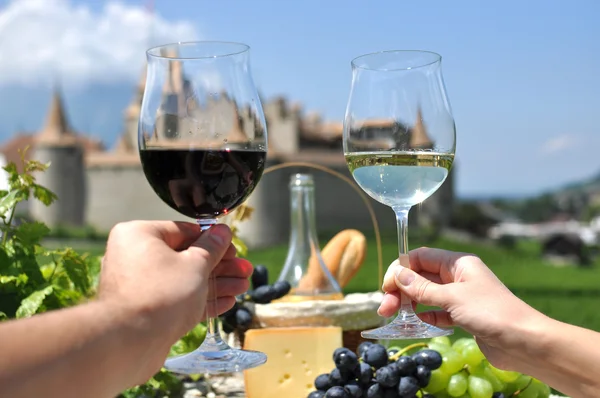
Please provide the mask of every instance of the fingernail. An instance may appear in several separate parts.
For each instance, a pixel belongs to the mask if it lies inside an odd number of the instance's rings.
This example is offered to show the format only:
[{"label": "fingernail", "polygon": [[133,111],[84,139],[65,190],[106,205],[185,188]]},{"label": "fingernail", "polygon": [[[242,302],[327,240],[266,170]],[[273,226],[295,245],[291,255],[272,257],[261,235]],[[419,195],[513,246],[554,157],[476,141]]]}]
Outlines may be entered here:
[{"label": "fingernail", "polygon": [[407,286],[411,284],[414,280],[415,278],[414,273],[410,270],[403,267],[396,270],[395,275],[396,282],[403,286]]}]

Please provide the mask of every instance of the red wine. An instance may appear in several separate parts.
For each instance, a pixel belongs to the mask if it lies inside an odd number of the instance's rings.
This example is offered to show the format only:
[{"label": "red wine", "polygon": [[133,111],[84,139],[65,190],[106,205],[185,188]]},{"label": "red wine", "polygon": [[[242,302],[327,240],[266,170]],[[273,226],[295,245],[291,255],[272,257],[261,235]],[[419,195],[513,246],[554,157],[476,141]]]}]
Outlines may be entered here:
[{"label": "red wine", "polygon": [[212,219],[228,213],[245,201],[255,188],[263,173],[267,152],[251,150],[149,149],[142,149],[140,155],[144,172],[149,183],[160,198],[171,207],[187,217],[198,219]]}]

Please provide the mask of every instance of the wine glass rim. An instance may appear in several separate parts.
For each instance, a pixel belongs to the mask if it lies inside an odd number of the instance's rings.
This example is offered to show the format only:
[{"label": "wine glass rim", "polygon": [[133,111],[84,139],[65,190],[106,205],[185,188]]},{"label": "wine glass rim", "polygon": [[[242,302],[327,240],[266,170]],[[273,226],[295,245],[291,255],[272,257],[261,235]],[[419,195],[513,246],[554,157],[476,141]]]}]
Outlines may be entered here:
[{"label": "wine glass rim", "polygon": [[[208,40],[204,41],[185,41],[168,43],[152,47],[147,50],[146,54],[150,57],[158,59],[175,60],[213,59],[218,58],[222,58],[241,54],[249,51],[250,46],[244,43],[231,41],[217,41]],[[212,55],[200,56],[182,56],[164,55],[160,53],[160,50],[170,48],[197,47],[202,45],[219,45],[232,47],[230,51],[222,51]]]},{"label": "wine glass rim", "polygon": [[[384,50],[375,52],[363,54],[356,57],[350,62],[352,66],[357,69],[376,71],[401,71],[419,69],[442,61],[442,56],[438,53],[426,50]],[[358,61],[379,56],[387,54],[418,54],[430,56],[432,58],[424,62],[416,63],[402,67],[387,68],[375,67],[369,66],[367,62],[362,63]]]}]

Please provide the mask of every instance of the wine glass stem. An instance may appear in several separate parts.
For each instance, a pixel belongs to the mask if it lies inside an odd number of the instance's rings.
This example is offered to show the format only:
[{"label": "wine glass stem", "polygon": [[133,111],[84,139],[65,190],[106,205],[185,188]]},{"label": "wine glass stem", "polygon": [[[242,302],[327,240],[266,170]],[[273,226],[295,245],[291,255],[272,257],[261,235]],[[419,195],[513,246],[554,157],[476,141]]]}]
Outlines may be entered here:
[{"label": "wine glass stem", "polygon": [[[405,267],[410,267],[409,261],[408,236],[408,219],[410,207],[394,207],[393,209],[396,215],[398,234],[398,238],[399,264]],[[401,303],[400,312],[401,316],[414,313],[411,300],[404,294],[401,294]]]},{"label": "wine glass stem", "polygon": [[[212,294],[212,296],[208,298],[205,309],[207,322],[207,330],[205,339],[201,346],[201,349],[209,351],[215,351],[227,348],[221,337],[219,329],[217,310],[217,304],[216,279],[214,275],[210,275],[209,280],[209,290]],[[209,220],[201,219],[197,221],[202,231],[206,231],[211,227],[216,224],[216,220],[212,219]]]}]

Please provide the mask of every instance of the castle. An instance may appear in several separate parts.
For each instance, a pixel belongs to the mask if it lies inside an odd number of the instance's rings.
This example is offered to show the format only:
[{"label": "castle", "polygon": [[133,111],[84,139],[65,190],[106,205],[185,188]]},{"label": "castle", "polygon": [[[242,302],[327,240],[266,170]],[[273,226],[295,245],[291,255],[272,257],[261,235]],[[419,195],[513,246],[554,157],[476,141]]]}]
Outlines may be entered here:
[{"label": "castle", "polygon": [[[107,150],[101,141],[84,135],[71,128],[59,89],[54,91],[44,125],[37,133],[18,132],[0,148],[5,161],[19,163],[19,151],[29,146],[26,157],[52,163],[51,167],[37,177],[39,182],[57,194],[59,200],[48,207],[36,201],[29,202],[20,210],[49,225],[92,226],[99,230],[107,231],[118,222],[137,219],[187,220],[159,199],[146,180],[138,155],[138,122],[146,79],[144,74],[136,88],[133,100],[125,110],[123,132],[113,148]],[[306,172],[315,175],[317,222],[319,230],[335,231],[345,228],[356,228],[368,232],[372,227],[370,216],[361,198],[347,183],[324,172],[303,167],[290,167],[265,175],[247,203],[255,209],[251,219],[239,225],[241,236],[250,248],[287,242],[289,226],[289,201],[288,182],[291,173]],[[304,114],[300,105],[290,103],[283,97],[262,102],[268,130],[268,154],[267,167],[288,162],[301,162],[324,166],[351,178],[342,153],[342,122],[327,123],[316,113]],[[453,171],[436,193],[411,212],[413,223],[443,226],[448,224],[453,204],[454,192]],[[395,228],[395,218],[392,209],[370,200],[382,230]],[[424,127],[418,122],[406,133],[412,143],[420,147],[430,144]],[[183,87],[183,77],[180,70],[173,69],[169,81],[174,90]],[[372,136],[390,127],[389,122],[370,125],[364,134]],[[218,105],[226,112],[226,103]]]}]

